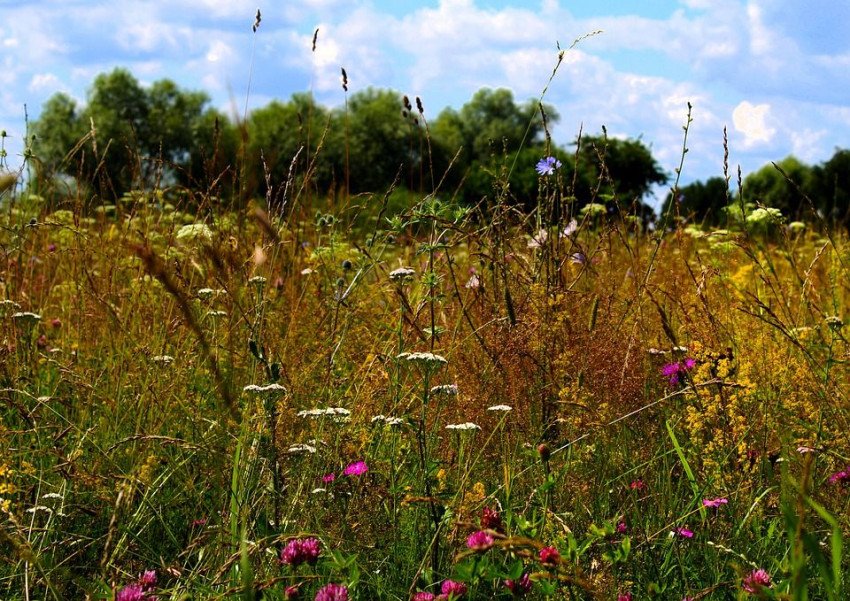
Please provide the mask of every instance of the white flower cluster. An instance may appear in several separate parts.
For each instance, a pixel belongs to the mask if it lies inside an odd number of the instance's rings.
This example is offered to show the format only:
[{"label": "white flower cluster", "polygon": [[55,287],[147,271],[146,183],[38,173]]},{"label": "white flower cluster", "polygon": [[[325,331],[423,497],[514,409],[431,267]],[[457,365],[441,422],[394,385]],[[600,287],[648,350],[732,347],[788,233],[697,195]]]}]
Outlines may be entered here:
[{"label": "white flower cluster", "polygon": [[264,386],[261,386],[253,384],[245,386],[242,391],[256,394],[262,394],[278,392],[282,394],[286,392],[285,387],[277,383],[272,383]]},{"label": "white flower cluster", "polygon": [[502,404],[487,407],[487,411],[496,412],[508,412],[512,411],[512,407],[508,405]]},{"label": "white flower cluster", "polygon": [[372,423],[379,422],[383,422],[389,426],[396,426],[403,425],[405,421],[401,418],[397,417],[386,416],[381,414],[373,417],[371,420]]},{"label": "white flower cluster", "polygon": [[401,267],[390,272],[389,277],[392,281],[399,282],[403,282],[412,280],[415,272],[412,268],[406,267]]},{"label": "white flower cluster", "polygon": [[336,421],[347,421],[350,417],[351,412],[347,409],[340,407],[330,407],[328,408],[317,408],[299,411],[296,415],[303,418],[313,418],[330,417]]},{"label": "white flower cluster", "polygon": [[456,384],[447,384],[443,385],[433,386],[430,390],[431,395],[442,394],[449,396],[456,396],[458,393],[458,388]]},{"label": "white flower cluster", "polygon": [[405,360],[414,363],[420,363],[425,365],[438,366],[449,363],[446,359],[440,355],[428,352],[405,352],[398,355],[397,358]]},{"label": "white flower cluster", "polygon": [[478,430],[482,429],[477,424],[470,422],[463,422],[465,423],[454,424],[450,424],[446,426],[446,430],[457,430],[461,431]]}]

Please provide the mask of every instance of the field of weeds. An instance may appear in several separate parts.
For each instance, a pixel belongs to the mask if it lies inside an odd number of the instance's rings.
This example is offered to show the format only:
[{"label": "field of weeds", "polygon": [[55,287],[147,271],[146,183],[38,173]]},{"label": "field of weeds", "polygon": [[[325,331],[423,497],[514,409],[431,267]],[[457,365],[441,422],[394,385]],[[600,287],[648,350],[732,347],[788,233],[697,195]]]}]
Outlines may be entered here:
[{"label": "field of weeds", "polygon": [[[848,525],[848,265],[848,241],[817,226],[792,228],[759,217],[722,231],[677,228],[649,234],[628,220],[553,202],[526,218],[501,202],[485,210],[463,209],[428,195],[393,215],[380,196],[321,207],[191,208],[158,190],[133,194],[97,211],[47,209],[36,197],[8,200],[2,214],[0,337],[0,496],[3,599],[452,599],[845,599],[848,564],[841,547]],[[556,172],[540,175],[543,198],[556,199]]]}]

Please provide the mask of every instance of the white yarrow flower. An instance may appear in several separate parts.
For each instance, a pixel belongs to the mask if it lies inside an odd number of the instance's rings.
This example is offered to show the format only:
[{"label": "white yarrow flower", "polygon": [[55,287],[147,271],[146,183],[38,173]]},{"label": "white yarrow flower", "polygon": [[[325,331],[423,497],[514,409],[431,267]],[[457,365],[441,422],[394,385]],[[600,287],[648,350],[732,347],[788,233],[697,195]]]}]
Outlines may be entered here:
[{"label": "white yarrow flower", "polygon": [[479,430],[482,428],[476,424],[472,422],[463,422],[465,423],[453,424],[446,425],[446,429],[455,430],[465,431],[474,430]]},{"label": "white yarrow flower", "polygon": [[508,405],[502,404],[491,406],[487,408],[487,411],[498,412],[508,412],[512,411],[512,407]]},{"label": "white yarrow flower", "polygon": [[442,394],[450,396],[456,396],[458,393],[458,388],[456,384],[446,384],[432,387],[430,391],[431,394]]},{"label": "white yarrow flower", "polygon": [[415,274],[415,270],[411,268],[407,267],[401,267],[390,272],[389,277],[392,281],[399,282],[403,282],[412,280]]}]

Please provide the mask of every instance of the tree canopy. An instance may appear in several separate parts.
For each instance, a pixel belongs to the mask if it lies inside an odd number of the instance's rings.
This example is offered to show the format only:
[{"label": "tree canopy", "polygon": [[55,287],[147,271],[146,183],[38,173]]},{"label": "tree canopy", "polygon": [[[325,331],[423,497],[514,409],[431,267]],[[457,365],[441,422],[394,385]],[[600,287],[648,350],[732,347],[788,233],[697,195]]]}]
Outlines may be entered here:
[{"label": "tree canopy", "polygon": [[34,127],[39,141],[37,152],[46,171],[95,182],[101,197],[118,196],[131,189],[161,183],[203,187],[228,172],[242,183],[231,188],[246,196],[259,195],[274,198],[288,181],[319,194],[385,192],[394,182],[416,193],[429,194],[440,184],[439,194],[469,204],[501,200],[529,208],[535,207],[540,181],[534,165],[545,156],[555,156],[563,165],[561,175],[577,208],[600,197],[617,203],[620,209],[646,213],[644,200],[653,185],[667,180],[650,151],[640,140],[610,139],[604,136],[585,137],[577,150],[556,145],[547,133],[560,117],[555,107],[530,100],[518,103],[510,90],[483,88],[459,109],[446,108],[430,122],[418,97],[415,104],[395,91],[370,88],[350,94],[345,105],[331,109],[318,104],[310,93],[300,93],[253,110],[244,124],[236,124],[211,106],[204,92],[185,90],[168,79],[144,87],[124,68],[96,76],[83,107],[62,93],[49,99]]}]

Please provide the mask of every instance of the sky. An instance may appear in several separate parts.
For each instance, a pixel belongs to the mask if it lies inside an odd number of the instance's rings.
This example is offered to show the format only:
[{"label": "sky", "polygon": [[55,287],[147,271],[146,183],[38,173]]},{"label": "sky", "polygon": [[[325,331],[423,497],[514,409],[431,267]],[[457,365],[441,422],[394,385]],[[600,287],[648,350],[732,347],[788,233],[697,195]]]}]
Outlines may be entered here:
[{"label": "sky", "polygon": [[[119,66],[128,68],[144,85],[166,77],[187,89],[207,91],[213,104],[232,115],[309,90],[326,106],[340,106],[346,98],[340,84],[340,67],[347,69],[350,93],[373,86],[422,97],[426,118],[433,119],[445,106],[460,108],[480,87],[511,88],[517,101],[543,97],[561,115],[552,135],[562,146],[570,143],[580,131],[597,135],[605,125],[610,136],[642,139],[666,172],[673,175],[681,157],[688,102],[693,106],[682,183],[723,175],[723,129],[728,128],[728,160],[733,178],[739,165],[745,175],[791,154],[812,165],[829,159],[837,148],[850,148],[850,3],[845,0],[467,0],[273,0],[172,0],[166,1],[0,0],[0,129],[6,131],[7,168],[19,168],[26,118],[36,119],[44,102],[55,92],[65,92],[83,104],[94,76]],[[545,88],[558,59],[558,47],[567,51],[550,84]],[[258,7],[263,18],[256,34],[251,30]],[[314,29],[319,28],[316,50],[311,50]]]}]

